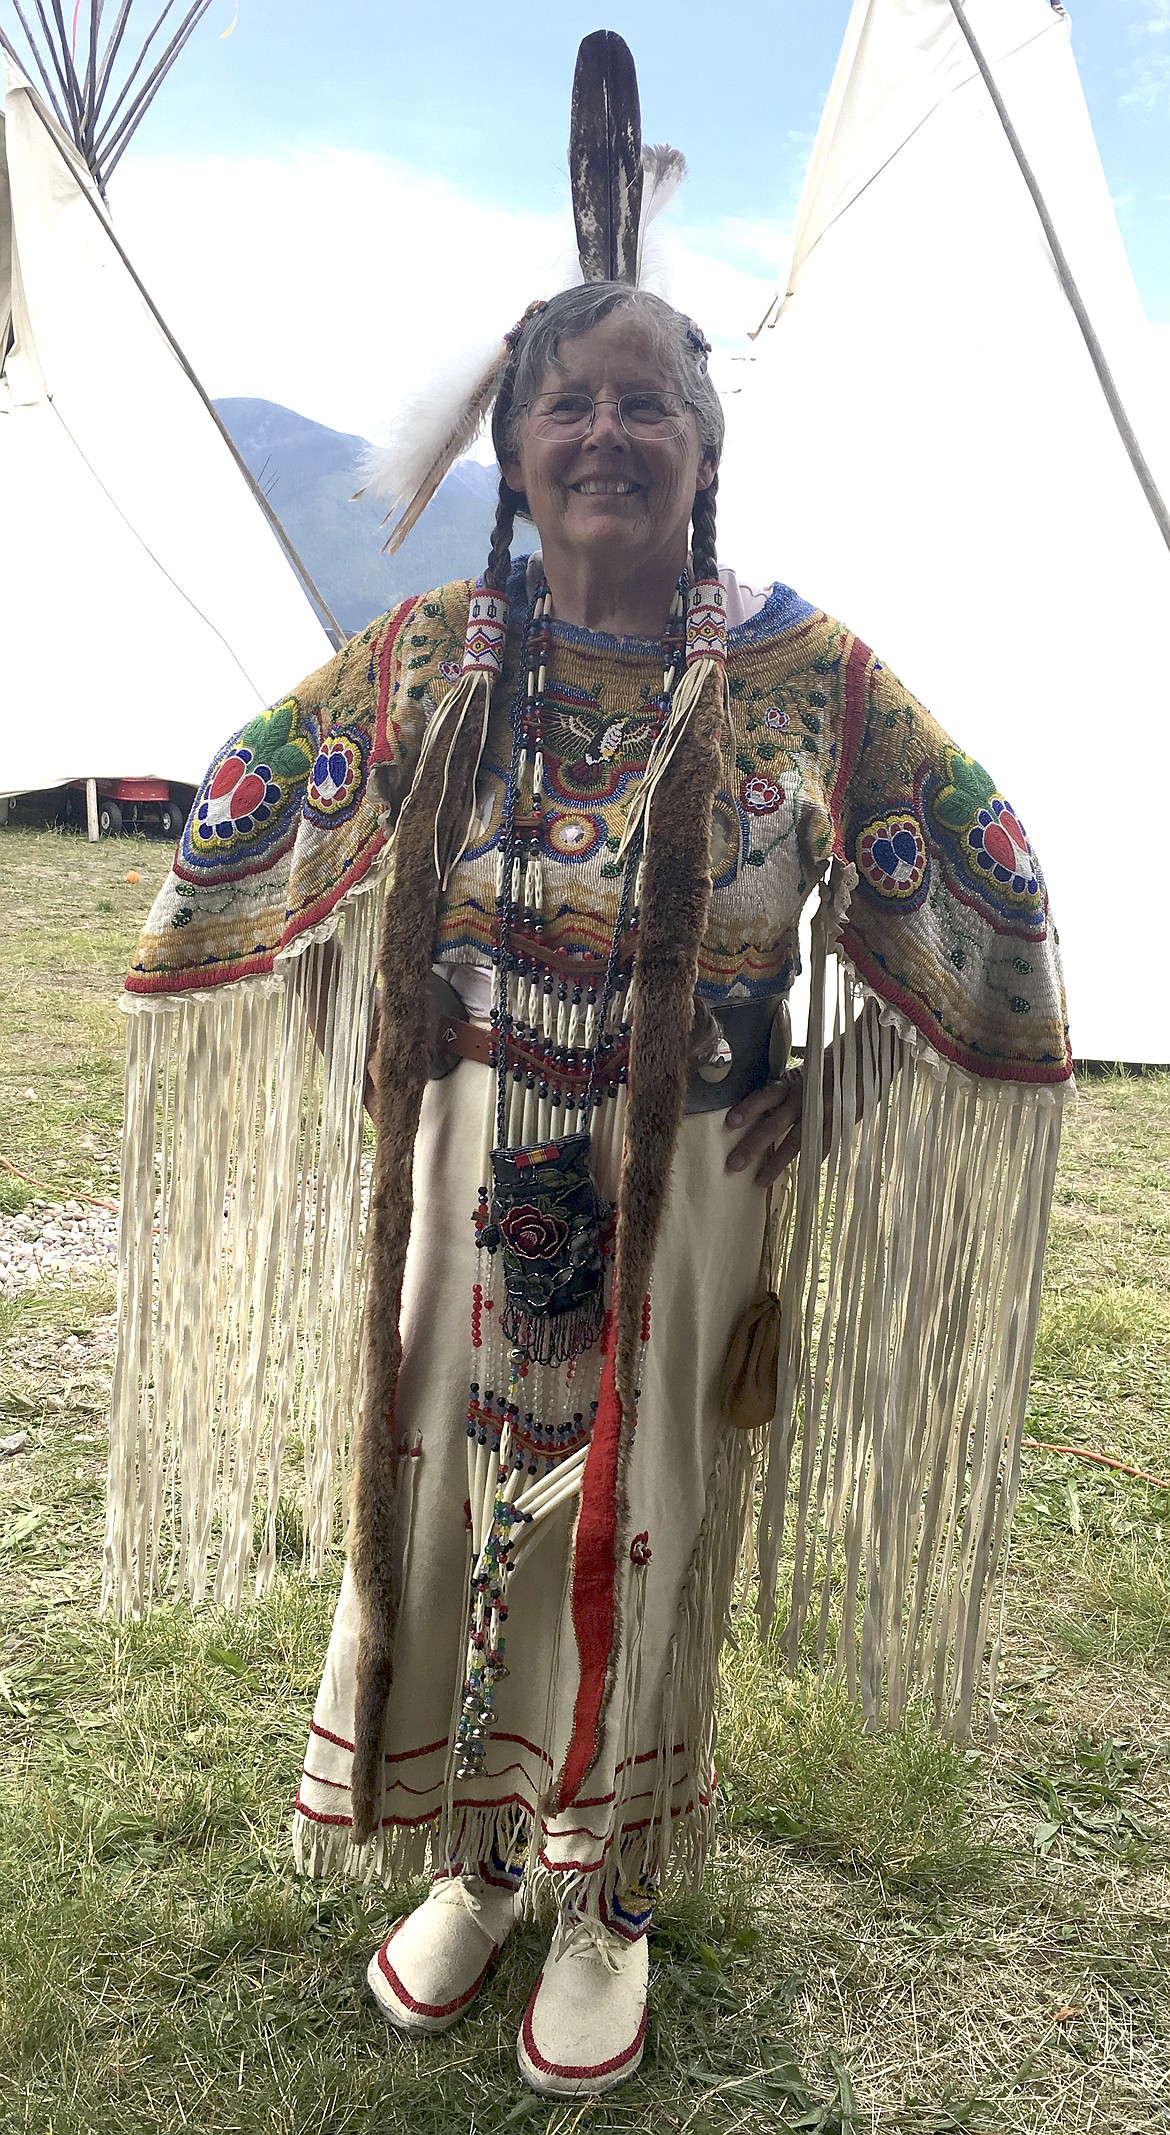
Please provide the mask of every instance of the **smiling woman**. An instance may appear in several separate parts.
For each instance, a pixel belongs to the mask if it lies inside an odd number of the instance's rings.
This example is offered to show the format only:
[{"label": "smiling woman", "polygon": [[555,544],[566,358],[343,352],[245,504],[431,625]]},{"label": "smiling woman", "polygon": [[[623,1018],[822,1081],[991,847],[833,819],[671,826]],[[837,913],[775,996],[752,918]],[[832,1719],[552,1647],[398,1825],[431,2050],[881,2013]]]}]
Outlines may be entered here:
[{"label": "smiling woman", "polygon": [[503,473],[498,532],[510,531],[510,512],[518,505],[538,525],[544,566],[559,617],[584,627],[640,636],[656,635],[662,620],[662,586],[676,583],[686,564],[692,518],[698,500],[713,484],[723,437],[722,410],[706,371],[706,350],[695,329],[655,296],[625,287],[585,284],[536,321],[524,343],[511,392],[501,389],[493,416],[493,437]]},{"label": "smiling woman", "polygon": [[[646,2041],[647,1926],[664,1881],[700,1877],[713,1832],[719,1662],[759,1456],[761,1612],[773,1612],[795,1446],[787,1661],[798,1663],[803,1633],[861,1697],[869,1721],[899,1720],[917,1683],[960,1732],[970,1723],[1013,1495],[1068,1046],[1044,884],[1015,810],[858,638],[781,582],[754,592],[716,563],[714,494],[724,432],[697,326],[608,274],[529,309],[472,399],[492,414],[501,492],[486,574],[403,602],[247,734],[247,750],[282,769],[266,822],[217,814],[214,851],[199,840],[226,756],[217,760],[136,956],[128,1140],[146,1182],[159,1149],[164,1182],[155,1288],[150,1190],[126,1234],[126,1320],[112,1463],[108,1589],[124,1609],[152,1579],[173,1479],[184,1579],[202,1591],[219,1512],[218,1598],[242,1592],[258,1513],[261,1584],[272,1570],[284,1437],[301,1402],[312,1564],[322,1564],[332,1528],[334,1462],[360,1385],[349,1552],[296,1806],[294,1844],[304,1872],[396,1880],[427,1863],[434,1886],[370,1959],[370,1989],[400,2031],[440,2031],[467,2011],[520,1907],[551,1891],[558,1925],[517,2046],[527,2082],[548,2094],[602,2092],[637,2068]],[[787,1068],[788,1010],[801,908],[817,893],[807,1075]],[[373,1104],[378,1140],[363,1249],[361,1103],[376,1007]],[[534,521],[541,552],[512,563],[517,512]]]}]

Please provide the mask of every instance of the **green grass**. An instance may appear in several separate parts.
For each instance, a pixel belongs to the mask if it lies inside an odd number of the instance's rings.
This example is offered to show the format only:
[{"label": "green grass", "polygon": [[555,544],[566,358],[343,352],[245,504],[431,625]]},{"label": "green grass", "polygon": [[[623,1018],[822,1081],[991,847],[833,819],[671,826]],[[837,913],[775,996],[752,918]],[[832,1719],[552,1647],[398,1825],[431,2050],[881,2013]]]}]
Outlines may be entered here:
[{"label": "green grass", "polygon": [[[160,1608],[148,1623],[117,1627],[96,1617],[112,1294],[109,1282],[0,1303],[0,1437],[25,1430],[29,1449],[0,1466],[0,2135],[144,2135],[190,2127],[205,2135],[442,2135],[551,2130],[932,2135],[963,2128],[993,2135],[1143,2135],[1163,2126],[1170,2068],[1170,1495],[1051,1450],[1060,1441],[1095,1447],[1170,1480],[1170,1080],[1117,1077],[1087,1083],[1062,1155],[1029,1432],[1004,1624],[997,1735],[961,1752],[936,1738],[918,1711],[896,1735],[866,1736],[845,1700],[781,1677],[741,1606],[738,1650],[727,1659],[720,1837],[702,1897],[662,1904],[652,1939],[653,2027],[644,2071],[609,2100],[546,2106],[522,2089],[513,2062],[516,2021],[543,1952],[541,1923],[519,1929],[469,2022],[416,2048],[389,2035],[363,1993],[364,1962],[393,1909],[411,1901],[295,1880],[287,1820],[331,1616],[332,1592],[286,1570],[266,1601],[232,1618]],[[64,1194],[113,1188],[119,1125],[119,974],[168,858],[161,845],[0,832],[1,1154]],[[39,1189],[0,1171],[0,1209],[16,1210]]]},{"label": "green grass", "polygon": [[[162,841],[127,837],[91,845],[73,833],[6,830],[0,833],[0,880],[3,884],[5,923],[0,932],[0,1003],[5,1041],[0,1049],[0,1156],[58,1187],[108,1195],[117,1181],[122,1031],[118,1002],[120,983],[138,931],[169,866],[170,848]],[[6,1207],[10,1212],[21,1183],[5,1174]],[[140,875],[138,883],[126,882],[128,872]]]}]

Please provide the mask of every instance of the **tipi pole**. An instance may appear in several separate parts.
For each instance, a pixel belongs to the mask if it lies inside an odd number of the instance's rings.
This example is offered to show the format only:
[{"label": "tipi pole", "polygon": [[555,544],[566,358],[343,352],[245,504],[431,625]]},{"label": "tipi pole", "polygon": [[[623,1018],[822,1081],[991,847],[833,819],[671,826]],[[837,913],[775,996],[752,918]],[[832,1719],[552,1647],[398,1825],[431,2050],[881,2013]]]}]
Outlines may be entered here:
[{"label": "tipi pole", "polygon": [[149,50],[169,14],[177,4],[177,0],[164,0],[162,11],[146,36],[130,69],[122,83],[109,113],[102,107],[102,124],[107,134],[112,126],[136,79],[145,62]]},{"label": "tipi pole", "polygon": [[[95,146],[95,152],[102,165],[104,176],[108,178],[134,130],[155,96],[162,81],[211,4],[211,0],[195,0],[176,32],[114,130],[113,117]],[[134,78],[131,74],[126,85]]]},{"label": "tipi pole", "polygon": [[1062,287],[1079,326],[1100,385],[1116,427],[1166,545],[1170,549],[1170,513],[1131,424],[1112,373],[1080,293],[1037,180],[977,38],[965,14],[962,0],[950,0],[950,6],[986,87],[1040,219]]},{"label": "tipi pole", "polygon": [[102,58],[100,72],[96,87],[94,103],[95,114],[102,108],[117,55],[129,16],[133,0],[122,0],[119,12]]},{"label": "tipi pole", "polygon": [[[56,25],[59,43],[59,57],[65,95],[72,118],[72,128],[75,138],[80,146],[82,116],[81,93],[60,0],[51,0],[53,19]],[[56,52],[52,45],[52,34],[40,0],[35,0],[38,15],[56,59]]]},{"label": "tipi pole", "polygon": [[[29,39],[32,59],[40,76],[45,93],[56,116],[64,131],[69,132],[69,119],[60,102],[46,71],[38,50],[32,43],[27,25],[19,4],[19,0],[13,0],[14,8],[25,35]],[[10,57],[23,71],[27,71],[27,63],[0,25],[0,49]]]},{"label": "tipi pole", "polygon": [[[59,101],[50,81],[41,57],[40,49],[31,32],[19,0],[13,0],[13,7],[29,46],[31,54],[51,103],[65,131],[71,131],[71,121],[68,113],[69,101],[61,68],[44,20],[43,12],[38,8],[42,23],[45,27],[50,56],[60,88],[63,101]],[[5,33],[0,28],[0,43],[12,59],[23,68],[25,63]]]},{"label": "tipi pole", "polygon": [[84,106],[85,141],[84,152],[91,152],[97,112],[96,89],[97,48],[103,0],[90,0],[89,48],[87,61]]}]

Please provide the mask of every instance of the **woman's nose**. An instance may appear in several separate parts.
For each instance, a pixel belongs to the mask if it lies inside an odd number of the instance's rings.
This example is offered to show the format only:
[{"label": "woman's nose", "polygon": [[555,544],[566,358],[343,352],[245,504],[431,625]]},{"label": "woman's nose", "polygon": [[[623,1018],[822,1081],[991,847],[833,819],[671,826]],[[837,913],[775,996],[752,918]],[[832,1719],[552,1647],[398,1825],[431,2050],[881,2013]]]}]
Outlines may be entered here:
[{"label": "woman's nose", "polygon": [[627,448],[629,440],[620,422],[616,403],[608,401],[595,403],[594,419],[586,441],[610,450],[616,445],[623,449]]}]

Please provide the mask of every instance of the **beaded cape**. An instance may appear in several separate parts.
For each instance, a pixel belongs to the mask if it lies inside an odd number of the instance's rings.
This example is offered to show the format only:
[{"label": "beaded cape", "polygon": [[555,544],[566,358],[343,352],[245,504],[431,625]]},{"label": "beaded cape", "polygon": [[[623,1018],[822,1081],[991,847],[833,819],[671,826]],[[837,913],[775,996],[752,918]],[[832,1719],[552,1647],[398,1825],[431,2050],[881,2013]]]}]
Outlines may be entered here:
[{"label": "beaded cape", "polygon": [[[835,1660],[873,1718],[902,1711],[914,1676],[930,1681],[938,1716],[962,1729],[970,1717],[1014,1496],[1062,1096],[1072,1073],[1057,949],[1041,869],[1013,804],[857,636],[780,584],[748,621],[731,626],[717,778],[677,789],[711,800],[709,855],[675,883],[658,861],[653,956],[669,967],[671,901],[696,916],[694,990],[713,1008],[784,995],[798,970],[800,909],[816,894],[808,1049],[829,1048],[829,1078],[805,1077],[803,1136],[780,1265],[783,1336],[759,1527],[762,1613],[771,1616],[791,1487],[797,1547],[785,1638],[792,1662],[819,1595],[822,1662],[830,1592],[845,1576],[845,1623]],[[273,1577],[291,1440],[304,1446],[305,1561],[323,1570],[333,1538],[351,1421],[365,1386],[350,1559],[364,1593],[355,1773],[373,1773],[398,1604],[385,1574],[403,1446],[394,1437],[395,1311],[410,1214],[410,1164],[426,1019],[384,958],[397,907],[435,914],[412,963],[485,964],[491,952],[511,694],[528,614],[524,565],[512,578],[506,655],[479,764],[471,839],[435,904],[400,873],[404,851],[424,873],[433,837],[425,822],[394,833],[436,703],[459,673],[471,590],[466,580],[404,602],[227,743],[211,764],[131,966],[121,1329],[112,1428],[105,1592],[108,1606],[134,1613],[164,1576],[229,1607]],[[605,960],[621,891],[621,827],[649,754],[662,665],[658,643],[589,634],[554,620],[554,664],[546,699],[544,854],[555,893],[545,905],[541,957]],[[612,1451],[600,1490],[583,1486],[574,1547],[593,1584],[576,1616],[584,1712],[560,1785],[563,1804],[587,1776],[610,1692],[620,1627],[601,1590],[622,1549],[622,1460],[635,1409],[630,1348],[653,1252],[649,1233],[620,1309],[601,1402]],[[362,1084],[370,1038],[382,890],[390,880],[380,974],[403,1045],[383,1013],[375,1218],[395,1234],[391,1277],[374,1275],[363,1346]],[[617,1220],[630,1240],[643,1199],[665,1191],[676,1127],[650,1126],[654,1149],[627,1128]],[[630,1120],[658,1037],[636,962]],[[681,1097],[686,1039],[676,1000],[664,1044]],[[369,1828],[362,1778],[354,1776],[355,1829]],[[864,1008],[874,1016],[872,1042],[850,1036]]]},{"label": "beaded cape", "polygon": [[[983,767],[963,754],[860,639],[780,585],[759,614],[729,632],[730,740],[714,805],[711,910],[700,954],[698,991],[712,1004],[777,994],[789,987],[797,964],[796,916],[832,853],[856,866],[858,881],[841,942],[860,974],[949,1060],[979,1076],[1055,1085],[1071,1074],[1063,995],[1042,874],[1018,815]],[[377,621],[292,694],[225,744],[210,767],[126,979],[130,995],[161,995],[270,974],[278,957],[329,917],[378,864],[387,842],[368,772],[382,763],[407,787],[433,704],[459,669],[470,587],[462,581],[404,603]],[[629,792],[648,756],[658,648],[554,624],[557,661],[550,702],[548,853],[572,868],[573,900],[545,919],[548,948],[602,954],[612,935],[621,875],[615,854]],[[480,822],[440,907],[436,958],[457,964],[490,961],[498,842],[509,745],[507,711],[523,623],[523,565],[515,568],[505,676],[496,696],[478,787]]]}]

